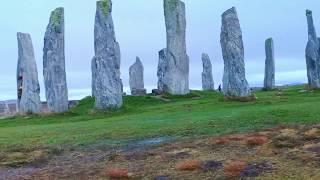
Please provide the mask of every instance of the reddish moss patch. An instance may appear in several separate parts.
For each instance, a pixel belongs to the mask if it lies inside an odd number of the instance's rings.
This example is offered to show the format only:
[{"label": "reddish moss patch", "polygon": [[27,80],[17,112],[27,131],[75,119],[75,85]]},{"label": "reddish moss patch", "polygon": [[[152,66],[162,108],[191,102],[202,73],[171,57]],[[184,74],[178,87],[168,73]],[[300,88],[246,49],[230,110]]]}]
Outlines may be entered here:
[{"label": "reddish moss patch", "polygon": [[227,176],[232,177],[239,177],[241,173],[246,167],[247,164],[245,162],[239,161],[232,161],[232,162],[228,164],[224,167],[224,171]]},{"label": "reddish moss patch", "polygon": [[128,169],[120,168],[111,168],[107,170],[107,177],[117,179],[128,179],[130,177]]},{"label": "reddish moss patch", "polygon": [[245,140],[246,145],[251,146],[260,146],[264,144],[268,143],[268,138],[264,136],[250,136],[252,137],[247,137]]},{"label": "reddish moss patch", "polygon": [[199,160],[188,160],[177,164],[176,166],[176,170],[177,169],[181,171],[191,171],[201,168],[201,166],[202,162]]}]

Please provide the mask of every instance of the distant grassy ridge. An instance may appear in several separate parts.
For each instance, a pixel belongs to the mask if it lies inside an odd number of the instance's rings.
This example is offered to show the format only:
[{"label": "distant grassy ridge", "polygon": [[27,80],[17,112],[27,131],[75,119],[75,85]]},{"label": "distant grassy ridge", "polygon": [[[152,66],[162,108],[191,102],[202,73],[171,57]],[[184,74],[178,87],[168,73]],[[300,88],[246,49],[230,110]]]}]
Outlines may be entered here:
[{"label": "distant grassy ridge", "polygon": [[82,100],[78,106],[72,109],[68,113],[55,115],[37,115],[26,117],[16,117],[8,119],[0,120],[0,151],[8,151],[15,149],[53,148],[66,146],[75,148],[81,146],[85,147],[100,143],[111,144],[122,141],[164,136],[187,137],[191,137],[205,135],[216,135],[249,131],[257,129],[272,127],[281,124],[291,124],[298,123],[307,124],[320,123],[320,91],[306,92],[299,92],[304,86],[293,86],[283,90],[281,97],[278,97],[276,91],[260,91],[256,92],[257,100],[253,102],[235,102],[223,100],[223,96],[219,93],[206,91],[193,91],[191,95],[179,97],[166,95],[165,98],[171,99],[169,102],[161,101],[150,96],[140,97],[125,96],[124,101],[124,107],[118,110],[106,111],[98,111],[92,110],[94,102],[93,98],[89,97]]}]

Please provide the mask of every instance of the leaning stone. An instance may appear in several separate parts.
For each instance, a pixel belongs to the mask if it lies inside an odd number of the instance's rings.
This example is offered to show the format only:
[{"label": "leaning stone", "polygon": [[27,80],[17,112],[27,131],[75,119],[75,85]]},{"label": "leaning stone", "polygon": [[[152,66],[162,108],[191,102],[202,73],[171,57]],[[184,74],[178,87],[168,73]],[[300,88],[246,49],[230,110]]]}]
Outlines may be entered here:
[{"label": "leaning stone", "polygon": [[21,33],[17,33],[18,47],[18,56],[17,79],[17,92],[18,96],[17,103],[17,111],[21,113],[38,113],[41,111],[40,90],[37,67],[34,54],[34,50],[30,34]]},{"label": "leaning stone", "polygon": [[265,63],[265,71],[264,88],[266,90],[270,90],[275,89],[275,66],[274,51],[274,47],[273,40],[274,39],[270,38],[266,40],[265,45],[266,58]]},{"label": "leaning stone", "polygon": [[44,40],[44,44],[43,67],[44,81],[46,92],[46,97],[48,105],[49,111],[54,112],[66,112],[68,109],[68,92],[66,79],[65,62],[65,51],[64,44],[65,46],[64,35],[64,8],[56,8],[51,14],[50,21],[47,27]]},{"label": "leaning stone", "polygon": [[319,49],[320,47],[315,28],[313,22],[312,11],[308,10],[307,9],[306,13],[308,25],[308,41],[307,46],[305,51],[306,55],[307,72],[308,82],[310,88],[320,88],[320,62],[319,64],[320,58]]},{"label": "leaning stone", "polygon": [[242,32],[240,26],[239,20],[237,14],[236,9],[233,7],[222,14],[222,21],[221,44],[224,62],[223,88],[224,96],[246,97],[251,95],[250,88],[245,76],[244,50],[242,36]]},{"label": "leaning stone", "polygon": [[202,56],[203,69],[202,76],[202,86],[203,90],[215,90],[214,88],[214,84],[212,72],[212,65],[209,56],[207,54],[203,53]]},{"label": "leaning stone", "polygon": [[131,67],[130,65],[129,72],[129,83],[130,85],[131,95],[135,96],[139,96],[144,95],[146,94],[146,90],[144,87],[144,74],[143,76],[144,70],[143,65],[139,57],[136,57],[136,61]]},{"label": "leaning stone", "polygon": [[183,95],[189,93],[189,58],[186,52],[186,24],[185,9],[185,5],[182,1],[178,0],[164,0],[164,11],[166,28],[167,44],[167,56],[166,54],[168,68],[165,74],[164,73],[165,79],[164,91],[171,94],[179,95]]},{"label": "leaning stone", "polygon": [[104,109],[119,108],[123,105],[123,101],[122,96],[123,95],[122,84],[120,77],[120,48],[115,36],[114,27],[112,16],[112,4],[111,0],[102,0],[97,2],[96,14],[95,19],[94,37],[95,47],[95,55],[92,60],[92,93],[95,98],[95,108],[100,109]]}]

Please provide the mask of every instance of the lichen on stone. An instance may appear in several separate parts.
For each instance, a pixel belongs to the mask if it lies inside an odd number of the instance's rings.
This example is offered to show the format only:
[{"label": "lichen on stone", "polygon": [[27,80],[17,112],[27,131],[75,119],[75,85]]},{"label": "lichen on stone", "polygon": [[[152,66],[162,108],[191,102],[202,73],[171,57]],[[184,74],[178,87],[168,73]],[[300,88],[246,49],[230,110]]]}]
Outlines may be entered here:
[{"label": "lichen on stone", "polygon": [[52,10],[51,17],[51,21],[54,26],[59,26],[61,24],[61,20],[63,15],[63,8],[59,8],[55,9],[53,12]]},{"label": "lichen on stone", "polygon": [[99,3],[99,8],[100,6],[101,10],[106,17],[109,13],[109,10],[111,5],[109,1],[110,0],[101,0],[97,3]]},{"label": "lichen on stone", "polygon": [[166,0],[167,6],[169,9],[175,9],[178,5],[180,1],[178,0]]}]

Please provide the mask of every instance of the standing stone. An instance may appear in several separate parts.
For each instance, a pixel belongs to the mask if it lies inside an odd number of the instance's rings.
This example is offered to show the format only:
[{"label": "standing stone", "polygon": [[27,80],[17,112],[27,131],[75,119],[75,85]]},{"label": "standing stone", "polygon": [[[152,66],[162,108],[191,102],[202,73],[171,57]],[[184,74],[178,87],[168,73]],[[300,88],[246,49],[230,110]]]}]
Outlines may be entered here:
[{"label": "standing stone", "polygon": [[162,49],[158,54],[159,54],[159,59],[157,72],[158,82],[158,94],[162,94],[160,93],[164,92],[165,80],[165,74],[167,73],[168,65],[167,57],[167,53],[166,49]]},{"label": "standing stone", "polygon": [[266,90],[270,90],[275,89],[275,66],[274,51],[274,47],[273,40],[274,39],[270,38],[265,41],[265,50],[266,54],[265,67],[265,71],[264,88]]},{"label": "standing stone", "polygon": [[58,113],[62,112],[66,112],[68,109],[68,92],[66,79],[65,62],[65,54],[64,25],[64,8],[56,8],[51,14],[50,21],[47,27],[44,40],[44,47],[43,64],[44,84],[45,82],[46,97],[49,111]]},{"label": "standing stone", "polygon": [[245,76],[244,50],[242,36],[242,32],[240,26],[239,20],[237,14],[236,9],[233,7],[222,14],[222,22],[221,41],[220,39],[221,44],[224,62],[223,88],[224,96],[246,97],[251,95],[251,91]]},{"label": "standing stone", "polygon": [[320,48],[318,39],[317,37],[315,28],[313,22],[312,11],[308,10],[307,9],[306,13],[308,25],[308,41],[306,49],[306,59],[307,69],[308,83],[311,89],[312,88],[320,88],[320,62],[319,64],[320,59],[319,48]]},{"label": "standing stone", "polygon": [[96,7],[97,5],[95,20],[94,37],[95,51],[95,55],[92,60],[92,93],[95,98],[95,108],[100,109],[120,108],[123,104],[122,95],[123,95],[122,88],[122,83],[120,77],[120,48],[115,36],[114,27],[112,16],[112,4],[111,0],[102,0],[97,2]]},{"label": "standing stone", "polygon": [[17,33],[18,47],[18,55],[17,78],[17,97],[18,95],[17,104],[17,111],[23,113],[39,113],[41,110],[40,92],[40,88],[38,80],[38,73],[35,59],[33,46],[30,34],[21,33]]},{"label": "standing stone", "polygon": [[203,90],[215,90],[214,88],[214,84],[212,72],[212,65],[209,56],[207,54],[203,53],[202,56],[203,71],[202,74],[202,86]]},{"label": "standing stone", "polygon": [[130,65],[129,72],[129,81],[131,93],[131,95],[136,96],[144,95],[146,94],[146,90],[144,87],[144,74],[143,76],[144,70],[143,65],[139,57],[136,57],[136,61],[131,67]]},{"label": "standing stone", "polygon": [[166,28],[167,44],[167,50],[166,55],[168,66],[167,71],[164,75],[164,91],[172,94],[179,95],[183,95],[189,93],[189,58],[186,52],[186,27],[185,8],[185,4],[179,0],[164,0],[164,11]]}]

